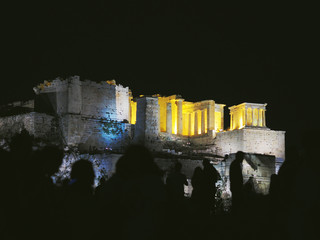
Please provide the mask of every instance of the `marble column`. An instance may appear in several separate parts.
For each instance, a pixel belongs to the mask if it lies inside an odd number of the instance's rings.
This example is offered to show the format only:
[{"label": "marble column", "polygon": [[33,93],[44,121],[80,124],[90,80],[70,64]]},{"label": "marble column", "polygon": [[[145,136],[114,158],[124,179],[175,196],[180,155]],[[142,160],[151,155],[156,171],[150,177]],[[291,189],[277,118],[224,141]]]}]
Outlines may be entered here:
[{"label": "marble column", "polygon": [[206,126],[205,122],[206,116],[205,117],[206,109],[202,109],[204,110],[201,110],[201,134],[204,134],[206,131]]},{"label": "marble column", "polygon": [[254,114],[255,110],[254,112],[255,108],[252,108],[252,126],[254,126],[254,122],[255,122],[254,118]]},{"label": "marble column", "polygon": [[244,126],[247,126],[247,108],[245,108],[244,111]]},{"label": "marble column", "polygon": [[184,100],[179,99],[177,102],[177,134],[178,134],[182,135],[183,131],[183,123],[182,119],[183,121],[182,106],[182,101]]},{"label": "marble column", "polygon": [[194,124],[194,135],[198,135],[198,113],[196,110],[194,113],[195,117]]},{"label": "marble column", "polygon": [[194,129],[195,125],[194,121],[195,123],[195,116],[194,112],[191,112],[190,115],[190,136],[195,134]]},{"label": "marble column", "polygon": [[191,113],[187,113],[188,121],[188,126],[187,135],[190,136],[191,134]]},{"label": "marble column", "polygon": [[169,102],[168,104],[167,102],[166,118],[166,132],[172,134],[172,114],[171,103]]},{"label": "marble column", "polygon": [[212,106],[213,105],[209,103],[208,105],[207,112],[207,128],[208,132],[210,130],[214,130],[215,128],[215,124],[214,119],[215,121],[214,116],[215,118],[214,113],[214,105]]}]

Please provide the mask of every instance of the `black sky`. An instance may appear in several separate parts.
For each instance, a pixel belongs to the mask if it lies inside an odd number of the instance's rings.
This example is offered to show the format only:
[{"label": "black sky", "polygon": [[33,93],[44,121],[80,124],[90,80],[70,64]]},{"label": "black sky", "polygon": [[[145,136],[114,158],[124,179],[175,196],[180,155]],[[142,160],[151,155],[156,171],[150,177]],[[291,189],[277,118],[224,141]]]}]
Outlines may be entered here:
[{"label": "black sky", "polygon": [[316,61],[313,36],[316,30],[312,13],[303,11],[302,6],[258,5],[254,6],[244,3],[240,6],[223,7],[201,1],[177,1],[172,0],[152,1],[100,1],[89,1],[85,4],[71,3],[46,2],[31,5],[27,3],[16,8],[6,21],[10,33],[9,56],[7,60],[12,66],[10,76],[2,81],[6,87],[1,87],[1,104],[20,99],[31,99],[33,95],[32,87],[44,80],[78,75],[83,79],[98,81],[116,79],[118,83],[131,88],[134,95],[159,93],[163,95],[180,94],[187,100],[194,101],[212,99],[219,103],[225,103],[227,107],[245,102],[267,103],[267,124],[271,129],[287,131],[287,143],[296,145],[299,134],[307,129],[318,128],[314,113],[318,100],[317,95],[318,91],[317,80],[313,70],[316,66]]}]

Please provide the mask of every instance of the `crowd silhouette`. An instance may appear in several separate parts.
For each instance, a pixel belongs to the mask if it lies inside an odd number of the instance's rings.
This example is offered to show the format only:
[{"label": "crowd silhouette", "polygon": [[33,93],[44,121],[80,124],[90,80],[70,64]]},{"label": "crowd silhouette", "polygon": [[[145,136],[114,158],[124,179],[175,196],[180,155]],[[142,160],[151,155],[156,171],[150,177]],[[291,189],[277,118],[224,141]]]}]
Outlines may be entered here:
[{"label": "crowd silhouette", "polygon": [[1,169],[1,198],[0,239],[110,239],[114,240],[135,239],[279,239],[318,239],[317,219],[319,215],[319,161],[314,153],[317,145],[304,136],[303,148],[300,152],[295,148],[288,148],[286,159],[278,173],[271,176],[269,195],[258,194],[255,190],[255,181],[253,177],[244,183],[242,172],[242,163],[245,153],[237,152],[235,160],[230,164],[230,187],[232,194],[232,211],[217,211],[216,195],[217,191],[216,184],[221,177],[218,172],[208,160],[203,160],[203,166],[195,167],[191,182],[193,190],[190,198],[184,197],[184,187],[188,185],[186,177],[182,172],[182,163],[176,160],[173,168],[164,181],[164,174],[155,163],[151,152],[143,146],[137,145],[129,146],[123,155],[117,162],[115,172],[108,180],[102,179],[98,187],[94,188],[95,171],[92,164],[89,160],[80,159],[73,164],[69,179],[59,184],[54,184],[51,178],[58,170],[63,158],[63,150],[53,146],[48,146],[38,150],[33,150],[32,139],[26,131],[13,137],[10,146],[10,151],[0,149]]}]

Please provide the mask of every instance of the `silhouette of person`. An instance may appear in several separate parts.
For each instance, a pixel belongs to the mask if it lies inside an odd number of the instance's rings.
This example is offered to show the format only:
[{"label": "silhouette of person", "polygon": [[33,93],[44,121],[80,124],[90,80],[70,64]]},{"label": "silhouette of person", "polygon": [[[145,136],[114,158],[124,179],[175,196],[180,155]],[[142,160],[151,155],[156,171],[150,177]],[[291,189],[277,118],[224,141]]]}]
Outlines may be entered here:
[{"label": "silhouette of person", "polygon": [[53,239],[59,236],[58,230],[59,228],[58,209],[60,208],[58,191],[51,178],[52,175],[57,172],[62,162],[63,154],[62,150],[53,146],[47,146],[35,153],[32,159],[29,163],[29,170],[32,169],[29,174],[20,185],[20,204],[23,214],[22,218],[24,222],[24,237],[28,236],[34,239]]},{"label": "silhouette of person", "polygon": [[192,188],[193,186],[191,198],[195,201],[200,201],[200,199],[203,199],[204,195],[204,190],[205,192],[204,185],[204,179],[203,172],[202,168],[198,166],[195,169],[191,180]]},{"label": "silhouette of person", "polygon": [[22,228],[24,225],[24,221],[21,207],[20,205],[21,201],[20,199],[22,184],[24,185],[25,178],[31,173],[32,175],[32,167],[29,166],[32,162],[32,150],[33,138],[24,128],[20,133],[14,135],[9,143],[9,147],[10,151],[8,152],[2,151],[2,161],[3,159],[2,165],[3,173],[1,174],[5,181],[4,188],[1,189],[6,191],[4,198],[3,196],[1,201],[5,201],[8,205],[4,205],[6,211],[10,211],[10,214],[6,216],[6,233],[13,238],[20,238],[21,231],[16,231],[16,228]]},{"label": "silhouette of person", "polygon": [[1,210],[0,219],[0,231],[2,239],[15,239],[15,233],[14,231],[17,227],[16,223],[15,214],[11,214],[13,213],[17,207],[17,194],[16,196],[17,186],[11,182],[15,183],[15,179],[13,179],[12,172],[8,170],[13,169],[12,162],[10,158],[10,153],[0,148],[0,160],[1,164],[0,185],[1,192],[0,205],[0,212]]},{"label": "silhouette of person", "polygon": [[73,239],[89,239],[95,237],[97,233],[94,229],[97,227],[98,221],[96,213],[97,213],[96,205],[93,192],[93,188],[95,173],[91,162],[87,160],[81,159],[72,164],[72,169],[70,174],[71,178],[67,192],[64,205],[65,213],[65,224],[68,228],[66,234],[67,237]]},{"label": "silhouette of person", "polygon": [[153,157],[148,149],[140,145],[131,145],[119,159],[116,165],[116,171],[114,175],[107,180],[102,189],[101,198],[98,199],[99,203],[100,218],[104,228],[112,239],[163,239],[166,235],[165,218],[166,220],[166,194],[165,187],[162,181],[161,171],[154,162]]},{"label": "silhouette of person", "polygon": [[204,199],[206,201],[202,204],[207,204],[208,211],[209,215],[210,213],[214,213],[215,209],[215,195],[217,191],[216,184],[217,181],[221,178],[220,175],[216,169],[210,164],[209,160],[205,159],[203,161],[203,173],[205,188],[206,188],[204,193],[208,196]]},{"label": "silhouette of person", "polygon": [[236,157],[235,160],[231,163],[230,168],[230,176],[229,174],[230,182],[230,188],[232,195],[232,212],[236,214],[241,209],[243,202],[243,182],[242,167],[242,163],[244,158],[244,154],[241,150],[236,153]]},{"label": "silhouette of person", "polygon": [[166,180],[166,185],[168,197],[168,207],[170,215],[168,219],[169,225],[171,227],[170,231],[173,238],[180,238],[183,234],[182,230],[185,222],[186,216],[186,207],[184,195],[184,185],[188,185],[186,177],[181,171],[182,165],[180,162],[176,162],[174,166],[173,172],[169,173],[169,174]]},{"label": "silhouette of person", "polygon": [[183,173],[181,173],[182,164],[179,162],[177,162],[174,167],[174,171],[168,175],[166,182],[166,184],[168,195],[169,200],[173,201],[174,202],[178,201],[179,203],[184,197],[184,185],[186,185],[187,187],[188,183],[186,177]]}]

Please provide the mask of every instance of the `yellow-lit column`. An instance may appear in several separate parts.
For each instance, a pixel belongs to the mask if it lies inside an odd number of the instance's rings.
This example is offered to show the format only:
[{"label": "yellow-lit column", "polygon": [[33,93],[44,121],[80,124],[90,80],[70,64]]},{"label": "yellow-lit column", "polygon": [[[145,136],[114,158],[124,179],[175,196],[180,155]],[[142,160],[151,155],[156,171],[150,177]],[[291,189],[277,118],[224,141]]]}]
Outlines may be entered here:
[{"label": "yellow-lit column", "polygon": [[246,113],[245,111],[246,121],[246,126],[249,126],[250,124],[248,120],[249,117],[248,116],[249,108],[247,108],[245,109]]},{"label": "yellow-lit column", "polygon": [[262,117],[263,127],[266,127],[266,123],[265,114],[265,110],[263,110],[262,113]]},{"label": "yellow-lit column", "polygon": [[[224,110],[222,106],[220,113],[221,111],[221,123],[220,128],[223,129],[224,129]],[[218,130],[220,130],[219,128]]]},{"label": "yellow-lit column", "polygon": [[258,107],[257,112],[258,110],[257,119],[257,126],[260,126],[260,110]]},{"label": "yellow-lit column", "polygon": [[195,116],[194,112],[191,112],[190,115],[190,136],[195,135]]},{"label": "yellow-lit column", "polygon": [[262,115],[262,111],[264,110],[260,109],[259,110],[259,114],[258,125],[261,127],[263,127]]},{"label": "yellow-lit column", "polygon": [[205,122],[206,116],[206,109],[202,109],[204,110],[201,110],[201,134],[204,134],[206,131],[206,126]]},{"label": "yellow-lit column", "polygon": [[255,113],[254,109],[256,109],[252,107],[252,126],[254,126],[254,121],[255,123],[254,116],[254,111]]},{"label": "yellow-lit column", "polygon": [[181,135],[182,135],[183,131],[183,123],[182,118],[183,120],[182,107],[182,101],[184,100],[179,99],[177,102],[177,126],[178,124],[177,129],[177,133]]},{"label": "yellow-lit column", "polygon": [[172,116],[171,114],[172,122],[172,134],[177,134],[177,115],[178,117],[177,110],[177,103],[175,99],[172,99],[170,100],[171,104]]},{"label": "yellow-lit column", "polygon": [[244,113],[244,127],[247,126],[247,109],[245,106]]},{"label": "yellow-lit column", "polygon": [[215,119],[213,108],[214,110],[214,104],[213,107],[211,103],[208,104],[207,113],[207,128],[208,132],[210,130],[214,130],[215,128],[215,121],[214,117]]},{"label": "yellow-lit column", "polygon": [[207,119],[206,118],[207,122],[207,127],[206,125],[207,133],[211,128],[211,124],[212,126],[211,121],[211,117],[212,119],[211,114],[211,109],[212,109],[210,104],[208,104],[207,109],[207,117],[206,115]]},{"label": "yellow-lit column", "polygon": [[187,115],[189,120],[188,125],[188,130],[187,133],[188,131],[188,136],[191,136],[191,113],[188,113]]},{"label": "yellow-lit column", "polygon": [[171,103],[169,102],[167,103],[166,122],[166,132],[172,134],[172,114]]},{"label": "yellow-lit column", "polygon": [[194,114],[195,118],[194,123],[194,135],[198,135],[198,120],[199,122],[198,115],[198,111],[195,111]]},{"label": "yellow-lit column", "polygon": [[233,130],[233,115],[234,114],[230,113],[230,129]]}]

